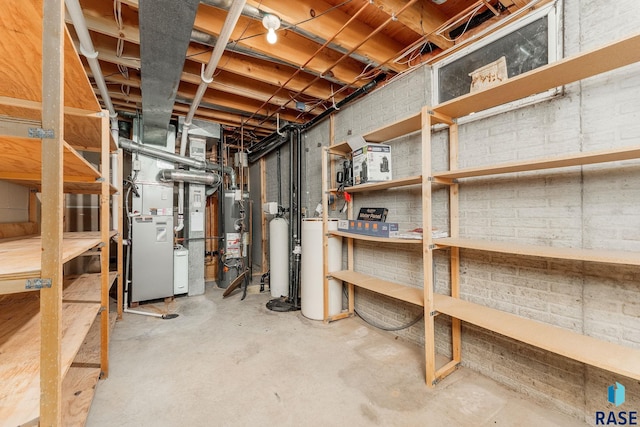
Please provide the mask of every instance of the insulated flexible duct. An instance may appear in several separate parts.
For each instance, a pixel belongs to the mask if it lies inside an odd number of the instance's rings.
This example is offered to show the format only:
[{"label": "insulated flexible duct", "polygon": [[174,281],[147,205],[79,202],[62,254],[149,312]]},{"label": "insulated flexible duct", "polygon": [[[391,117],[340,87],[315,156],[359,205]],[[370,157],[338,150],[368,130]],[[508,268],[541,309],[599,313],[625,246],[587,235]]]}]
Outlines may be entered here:
[{"label": "insulated flexible duct", "polygon": [[221,182],[221,176],[215,173],[199,171],[188,171],[172,169],[164,169],[160,171],[159,176],[160,180],[164,182],[183,182],[201,184],[209,186],[218,186]]},{"label": "insulated flexible duct", "polygon": [[143,154],[158,159],[180,164],[201,170],[214,171],[227,174],[230,176],[232,189],[236,189],[236,175],[235,171],[232,167],[224,166],[218,164],[183,156],[134,142],[134,141],[124,138],[120,138],[119,141],[122,148],[128,151]]}]

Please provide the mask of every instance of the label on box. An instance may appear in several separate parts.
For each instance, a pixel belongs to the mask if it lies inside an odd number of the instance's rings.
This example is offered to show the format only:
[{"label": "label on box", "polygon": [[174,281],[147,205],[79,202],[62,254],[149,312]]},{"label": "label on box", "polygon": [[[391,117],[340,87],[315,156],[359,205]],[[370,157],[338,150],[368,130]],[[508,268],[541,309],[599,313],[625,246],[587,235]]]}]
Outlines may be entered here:
[{"label": "label on box", "polygon": [[398,237],[398,223],[389,223],[376,221],[354,220],[342,220],[338,222],[338,230],[356,234],[366,235],[380,237]]},{"label": "label on box", "polygon": [[388,213],[388,209],[384,208],[364,208],[364,207],[360,209],[357,220],[376,221],[385,222]]}]

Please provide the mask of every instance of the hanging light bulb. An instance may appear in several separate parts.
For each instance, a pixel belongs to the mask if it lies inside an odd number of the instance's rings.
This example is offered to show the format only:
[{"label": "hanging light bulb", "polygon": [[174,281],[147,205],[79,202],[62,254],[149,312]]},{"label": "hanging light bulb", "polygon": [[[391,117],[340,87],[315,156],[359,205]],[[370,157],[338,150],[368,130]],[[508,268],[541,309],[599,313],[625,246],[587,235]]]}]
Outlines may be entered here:
[{"label": "hanging light bulb", "polygon": [[269,30],[268,28],[268,32],[266,37],[268,42],[271,44],[275,44],[277,40],[277,36],[274,29],[270,28]]},{"label": "hanging light bulb", "polygon": [[266,14],[262,20],[263,26],[268,30],[267,37],[267,41],[271,44],[276,43],[277,39],[277,35],[275,31],[279,28],[281,23],[280,18],[274,15],[270,14]]}]

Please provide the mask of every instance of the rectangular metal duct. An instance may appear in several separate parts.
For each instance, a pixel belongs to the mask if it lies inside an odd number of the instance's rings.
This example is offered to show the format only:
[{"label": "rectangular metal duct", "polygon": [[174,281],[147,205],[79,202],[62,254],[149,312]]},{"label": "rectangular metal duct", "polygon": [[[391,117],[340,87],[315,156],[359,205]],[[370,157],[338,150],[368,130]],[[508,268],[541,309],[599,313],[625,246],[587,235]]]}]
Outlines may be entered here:
[{"label": "rectangular metal duct", "polygon": [[199,2],[198,0],[139,0],[139,16],[141,51],[142,110],[143,124],[143,144],[167,145],[167,131],[189,43]]}]

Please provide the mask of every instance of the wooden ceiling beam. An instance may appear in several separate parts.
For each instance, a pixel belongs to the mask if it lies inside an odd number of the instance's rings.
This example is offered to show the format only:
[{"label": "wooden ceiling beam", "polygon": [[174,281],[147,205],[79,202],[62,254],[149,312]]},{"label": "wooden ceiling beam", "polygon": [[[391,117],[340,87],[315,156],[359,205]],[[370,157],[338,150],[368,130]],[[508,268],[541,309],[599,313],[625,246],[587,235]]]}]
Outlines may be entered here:
[{"label": "wooden ceiling beam", "polygon": [[[428,35],[426,39],[432,43],[444,49],[453,46],[453,42],[435,34],[429,35],[446,22],[449,18],[438,7],[438,6],[430,1],[419,1],[410,6],[397,16],[397,20],[421,36]],[[403,8],[407,0],[373,0],[376,7],[388,14],[390,16],[396,16],[396,12]]]},{"label": "wooden ceiling beam", "polygon": [[[310,33],[335,35],[350,19],[349,15],[334,7],[330,4],[322,0],[303,0],[284,2],[280,0],[249,0],[247,3],[263,11],[277,15],[284,21],[294,25]],[[393,57],[403,50],[404,46],[390,37],[380,33],[372,37],[355,51],[359,54],[378,64],[385,63],[388,59]],[[333,43],[347,50],[351,50],[372,33],[375,29],[360,21],[356,20],[335,37]],[[388,67],[397,72],[401,72],[407,68],[407,64],[396,64],[388,63]],[[327,10],[332,10],[325,14]]]},{"label": "wooden ceiling beam", "polygon": [[[320,45],[292,31],[282,30],[278,31],[279,39],[275,45],[268,44],[264,35],[266,32],[261,22],[247,17],[241,16],[231,36],[231,40],[240,40],[239,43],[255,51],[281,60],[299,66],[307,62],[310,57],[315,54]],[[228,12],[201,3],[195,19],[194,28],[211,35],[217,36],[222,27]],[[356,79],[364,69],[364,64],[352,59],[347,58],[331,70],[330,75],[344,84],[348,84]],[[342,53],[329,49],[325,49],[317,55],[315,59],[308,64],[307,68],[321,75],[331,66],[342,57]],[[121,2],[137,10],[138,6],[138,0],[126,0]],[[359,86],[363,85],[367,82],[363,82]]]},{"label": "wooden ceiling beam", "polygon": [[[316,73],[321,75],[338,61],[343,55],[335,50],[327,49],[317,52],[321,45],[292,31],[286,30],[278,30],[278,42],[270,45],[265,38],[266,31],[261,22],[247,17],[241,16],[231,36],[231,40],[254,51],[295,65],[300,67],[313,57],[306,67]],[[200,3],[193,28],[208,34],[217,36],[222,27],[228,12]],[[348,84],[356,79],[363,72],[365,64],[347,57],[331,69],[328,76],[344,84]],[[367,82],[362,82],[361,86]]]},{"label": "wooden ceiling beam", "polygon": [[[126,31],[119,31],[113,20],[89,13],[86,18],[87,25],[90,30],[94,45],[100,59],[132,68],[140,69],[139,32],[137,27],[133,28],[125,27]],[[219,68],[230,73],[234,73],[249,79],[248,84],[252,87],[257,86],[250,82],[256,80],[274,86],[274,92],[269,94],[269,98],[278,88],[273,82],[280,84],[287,81],[296,69],[264,60],[251,58],[235,53],[225,52],[219,63]],[[324,80],[320,80],[304,93],[319,99],[329,99],[332,95],[332,84]],[[187,51],[187,59],[202,64],[207,64],[211,56],[212,48],[203,49],[192,44]],[[307,73],[299,73],[287,86],[286,90],[299,91],[309,84],[315,77]],[[125,45],[125,52],[120,58],[115,54],[118,35],[124,35]],[[78,49],[77,36],[71,27],[71,32]],[[341,100],[345,95],[336,96],[337,101]],[[340,85],[334,89],[339,89]]]},{"label": "wooden ceiling beam", "polygon": [[[200,107],[196,113],[195,117],[205,120],[214,121],[226,125],[239,127],[243,124],[252,128],[261,129],[266,133],[270,133],[275,129],[275,125],[270,122],[260,123],[259,120],[254,119],[244,122],[245,118],[240,115],[212,109],[204,107]],[[120,108],[133,112],[140,111],[142,104],[142,97],[140,91],[135,88],[128,96],[119,92],[110,91],[113,103]],[[189,111],[189,105],[176,103],[173,110],[175,116],[183,116]]]},{"label": "wooden ceiling beam", "polygon": [[[276,87],[251,79],[244,78],[228,72],[221,70],[216,76],[214,80],[208,87],[226,93],[239,96],[243,96],[261,102],[265,102],[270,98]],[[129,70],[129,79],[127,79],[118,71],[117,65],[109,62],[101,61],[101,67],[107,83],[113,83],[140,88],[142,84],[138,70]],[[201,83],[200,75],[195,73],[200,67],[191,61],[187,61],[184,69],[192,71],[194,73],[183,72],[181,78],[182,81],[196,85]],[[286,98],[278,96],[271,99],[272,109],[282,105],[289,101],[289,97]],[[85,65],[85,70],[88,75],[92,75],[89,67]],[[111,58],[117,58],[114,54]],[[317,102],[317,100],[313,100],[309,102]]]},{"label": "wooden ceiling beam", "polygon": [[[239,127],[243,124],[251,129],[255,129],[260,132],[269,133],[273,132],[276,127],[274,123],[270,122],[261,123],[257,120],[253,119],[243,123],[243,117],[220,111],[204,108],[197,111],[196,117],[200,116],[206,120],[211,120],[230,126]],[[176,104],[174,111],[180,113],[179,115],[187,114],[189,107],[185,105]]]},{"label": "wooden ceiling beam", "polygon": [[[282,119],[295,122],[303,121],[297,117],[301,112],[287,108],[281,109],[277,106],[267,104],[266,107],[260,110],[262,103],[258,101],[253,101],[243,97],[222,93],[214,89],[208,88],[202,98],[202,102],[212,105],[216,105],[227,109],[251,112],[255,112],[258,116],[268,116],[274,112],[279,112]],[[178,97],[180,97],[191,100],[194,96],[197,89],[197,86],[182,82],[179,87],[177,93]],[[314,115],[308,115],[311,119]]]},{"label": "wooden ceiling beam", "polygon": [[[220,61],[219,68],[238,75],[277,85],[283,85],[296,70],[288,66],[276,64],[268,61],[249,57],[237,53],[225,52]],[[333,93],[343,86],[333,84],[325,80],[319,80],[306,90],[305,94],[321,99],[331,99]],[[307,73],[300,73],[287,84],[286,90],[295,91],[300,91],[314,81],[315,77]],[[187,53],[188,59],[204,64],[208,63],[212,53],[211,50],[203,51],[189,46]]]}]

